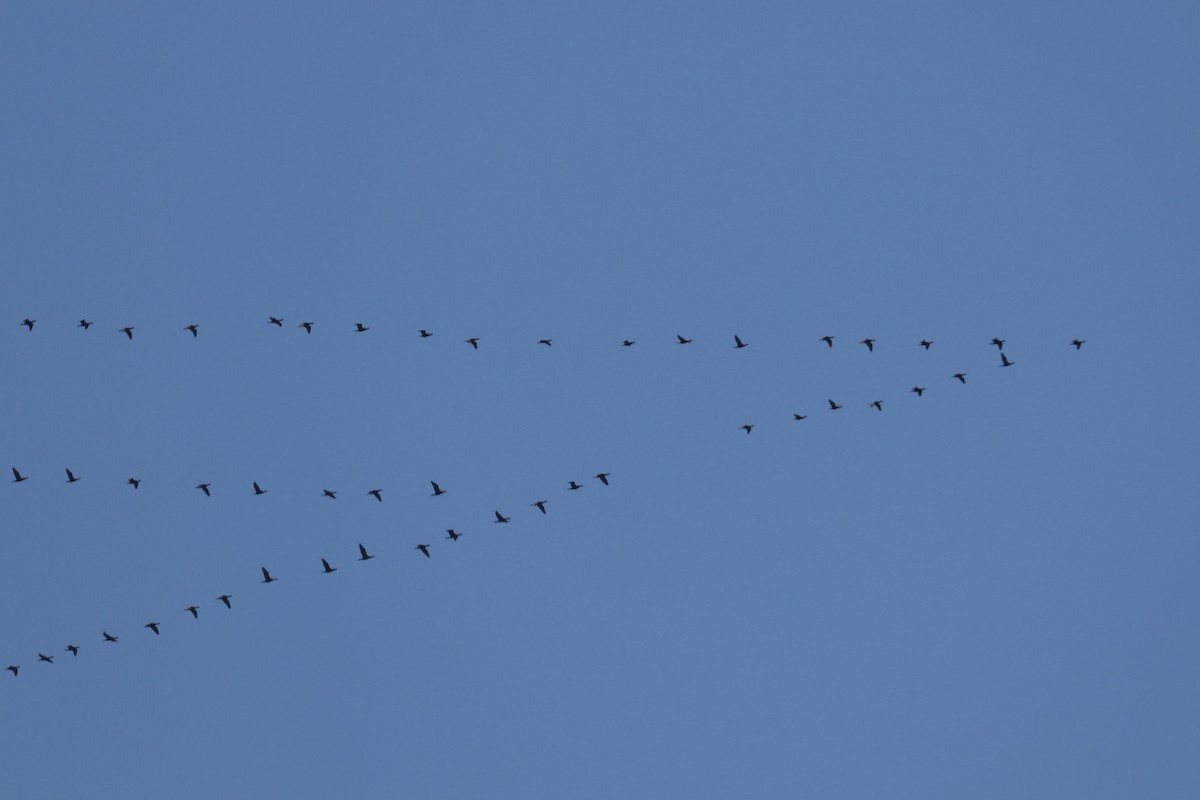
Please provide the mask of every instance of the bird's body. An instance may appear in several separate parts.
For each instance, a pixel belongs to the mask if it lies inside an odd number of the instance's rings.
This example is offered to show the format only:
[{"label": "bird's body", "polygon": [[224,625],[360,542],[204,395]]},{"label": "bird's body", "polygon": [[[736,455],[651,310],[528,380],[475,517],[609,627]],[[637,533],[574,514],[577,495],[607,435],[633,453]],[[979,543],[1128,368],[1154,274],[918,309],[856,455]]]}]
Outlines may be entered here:
[{"label": "bird's body", "polygon": [[21,482],[27,480],[29,476],[24,476],[20,474],[17,468],[13,467],[12,472],[14,476],[14,482]]},{"label": "bird's body", "polygon": [[322,557],[323,573],[328,574],[337,571],[337,568],[332,567],[326,559]]},{"label": "bird's body", "polygon": [[870,403],[870,407],[875,407],[878,411],[882,411],[882,400],[878,400]]},{"label": "bird's body", "polygon": [[552,346],[552,340],[547,338],[548,339],[542,339],[538,340],[538,343],[549,347]]},{"label": "bird's body", "polygon": [[923,394],[925,390],[924,387],[914,386],[909,392],[916,393],[920,398]]},{"label": "bird's body", "polygon": [[217,596],[216,599],[220,600],[226,607],[231,609],[231,595],[225,595]]},{"label": "bird's body", "polygon": [[430,481],[433,489],[433,492],[431,496],[438,496],[447,492],[448,491],[443,489],[434,481]]},{"label": "bird's body", "polygon": [[418,331],[420,338],[427,338],[433,335],[432,333],[424,329]]},{"label": "bird's body", "polygon": [[72,653],[73,657],[77,656],[80,648],[75,645],[69,644],[64,650]]},{"label": "bird's body", "polygon": [[694,341],[686,338],[681,335],[677,334],[678,344],[688,344]]},{"label": "bird's body", "polygon": [[128,326],[117,330],[126,334],[128,339],[132,341],[134,327]]},{"label": "bird's body", "polygon": [[207,483],[201,483],[194,488],[200,489],[207,496],[211,496],[210,489],[211,484]]},{"label": "bird's body", "polygon": [[198,324],[191,324],[184,327],[184,329],[190,331],[195,339],[198,335]]},{"label": "bird's body", "polygon": [[53,664],[53,657],[39,653],[38,654],[39,662],[45,662]]},{"label": "bird's body", "polygon": [[66,468],[67,480],[68,483],[74,483],[80,479],[68,468]]},{"label": "bird's body", "polygon": [[990,343],[995,346],[1002,352],[1006,340],[1001,339],[997,338],[993,338]]},{"label": "bird's body", "polygon": [[608,478],[611,473],[606,473],[602,472],[595,475],[594,477],[600,480],[604,485],[608,486],[609,484]]},{"label": "bird's body", "polygon": [[538,508],[543,514],[547,513],[545,506],[548,501],[544,500],[540,500],[533,503],[531,505]]},{"label": "bird's body", "polygon": [[277,580],[277,578],[271,576],[269,572],[265,566],[261,568],[263,576],[262,583],[269,583]]},{"label": "bird's body", "polygon": [[190,612],[194,618],[198,619],[198,606],[192,605],[193,606],[186,607],[184,611]]},{"label": "bird's body", "polygon": [[19,324],[26,326],[30,332],[32,331],[36,320],[26,318]]},{"label": "bird's body", "polygon": [[429,545],[427,544],[418,544],[414,549],[421,551],[428,559],[430,556],[429,549],[428,551]]},{"label": "bird's body", "polygon": [[819,338],[819,340],[825,342],[829,348],[832,348],[833,344],[834,337],[827,335]]},{"label": "bird's body", "polygon": [[739,427],[742,429],[749,435],[752,431],[754,425],[750,424],[744,424]]},{"label": "bird's body", "polygon": [[637,343],[633,340],[629,340],[627,339],[622,342],[623,346],[628,347],[632,346]]},{"label": "bird's body", "polygon": [[508,523],[511,519],[503,516],[498,510],[495,513],[495,523]]},{"label": "bird's body", "polygon": [[4,668],[15,676],[18,676],[19,670],[19,665],[10,665]]},{"label": "bird's body", "polygon": [[374,497],[378,502],[382,502],[381,489],[374,489],[369,491],[368,490],[368,494]]},{"label": "bird's body", "polygon": [[873,346],[876,340],[874,339],[866,338],[859,343],[866,345],[869,351],[873,353]]},{"label": "bird's body", "polygon": [[807,418],[807,415],[802,415],[794,413],[793,412],[793,417],[795,421],[798,421],[803,420]]},{"label": "bird's body", "polygon": [[923,339],[917,344],[928,351],[933,342],[931,340],[927,340]]},{"label": "bird's body", "polygon": [[478,350],[479,348],[478,342],[480,337],[473,337],[463,340],[469,344],[474,348],[472,349]]},{"label": "bird's body", "polygon": [[374,558],[374,556],[369,554],[368,553],[364,546],[360,543],[358,547],[360,554],[359,561],[365,561]]},{"label": "bird's body", "polygon": [[255,495],[261,495],[265,494],[269,490],[262,489],[259,484],[258,485],[256,481],[252,482]]},{"label": "bird's body", "polygon": [[584,487],[580,484],[573,480],[570,480],[568,490],[577,490]]},{"label": "bird's body", "polygon": [[336,500],[336,491],[325,489],[322,495]]},{"label": "bird's body", "polygon": [[1007,355],[1001,352],[1001,362],[1000,367],[1008,367],[1016,364],[1008,358]]},{"label": "bird's body", "polygon": [[742,341],[739,336],[735,334],[734,338],[735,342],[734,349],[740,349],[748,346],[748,343]]},{"label": "bird's body", "polygon": [[370,330],[370,328],[366,326],[361,323],[355,323],[356,327],[354,332],[365,332]]},{"label": "bird's body", "polygon": [[958,379],[961,383],[966,384],[965,378],[967,373],[955,373],[952,377]]},{"label": "bird's body", "polygon": [[463,535],[457,532],[453,529],[447,529],[448,536],[446,537],[448,540],[455,541]]},{"label": "bird's body", "polygon": [[149,629],[157,635],[160,635],[159,627],[158,627],[160,623],[155,622],[151,622],[144,625],[144,627]]},{"label": "bird's body", "polygon": [[831,410],[837,410],[842,408],[842,405],[838,404],[830,398],[828,401]]},{"label": "bird's body", "polygon": [[269,321],[268,319],[269,324],[273,324],[279,327],[283,327],[283,319],[272,316],[269,316]]},{"label": "bird's body", "polygon": [[140,485],[141,480],[136,478],[131,477],[127,480],[127,484],[132,486],[134,489],[138,489]]},{"label": "bird's body", "polygon": [[315,323],[306,321],[299,324],[298,327],[301,327],[305,329],[307,334],[311,334],[312,328]]},{"label": "bird's body", "polygon": [[1082,345],[1086,340],[1073,339],[1071,343],[1077,350],[1081,349]]},{"label": "bird's body", "polygon": [[85,319],[81,319],[76,327],[81,327],[87,330],[93,323]]},{"label": "bird's body", "polygon": [[110,642],[115,643],[119,641],[119,637],[109,634],[107,631],[103,631],[102,634],[105,642]]}]

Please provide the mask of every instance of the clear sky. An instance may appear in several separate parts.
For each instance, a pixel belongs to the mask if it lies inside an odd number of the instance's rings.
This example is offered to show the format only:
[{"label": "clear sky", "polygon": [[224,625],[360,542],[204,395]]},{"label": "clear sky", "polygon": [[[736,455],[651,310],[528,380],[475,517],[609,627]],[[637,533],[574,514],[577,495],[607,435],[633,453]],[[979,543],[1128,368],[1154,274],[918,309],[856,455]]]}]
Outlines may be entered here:
[{"label": "clear sky", "polygon": [[[159,3],[8,3],[0,7],[0,413],[0,509],[0,668],[0,746],[4,797],[825,798],[1187,798],[1200,782],[1196,376],[1191,330],[1197,295],[1199,16],[1193,3]],[[1015,365],[1001,369],[994,336]]]}]

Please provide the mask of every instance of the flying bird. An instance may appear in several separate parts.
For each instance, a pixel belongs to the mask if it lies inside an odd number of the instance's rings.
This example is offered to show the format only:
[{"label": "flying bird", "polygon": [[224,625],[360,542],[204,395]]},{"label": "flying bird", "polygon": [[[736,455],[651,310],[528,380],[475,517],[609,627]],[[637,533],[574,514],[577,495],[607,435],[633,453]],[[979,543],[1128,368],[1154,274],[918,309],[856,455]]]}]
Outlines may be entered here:
[{"label": "flying bird", "polygon": [[160,635],[159,627],[158,627],[160,623],[155,622],[151,622],[144,625],[144,627],[149,629],[155,633],[156,635]]},{"label": "flying bird", "polygon": [[337,571],[337,568],[333,568],[325,558],[322,558],[323,572],[327,574]]},{"label": "flying bird", "polygon": [[608,478],[611,473],[597,473],[594,477],[600,480],[604,485],[608,486],[609,484]]},{"label": "flying bird", "polygon": [[503,516],[499,511],[495,511],[496,520],[494,521],[497,523],[508,523],[511,519]]},{"label": "flying bird", "polygon": [[231,608],[231,595],[221,595],[216,598],[225,604],[227,608]]},{"label": "flying bird", "polygon": [[115,643],[119,641],[119,637],[110,634],[106,631],[102,631],[105,642],[111,642]]},{"label": "flying bird", "polygon": [[860,343],[865,344],[870,352],[873,352],[873,346],[876,340],[867,338],[868,339],[861,340]]},{"label": "flying bird", "polygon": [[623,346],[628,347],[632,346],[637,343],[635,341],[627,339],[623,341]]},{"label": "flying bird", "polygon": [[273,575],[272,577],[265,566],[261,568],[263,576],[263,583],[269,583],[277,580]]},{"label": "flying bird", "polygon": [[569,485],[568,490],[576,490],[582,488],[582,485],[572,480],[569,481]]},{"label": "flying bird", "polygon": [[824,341],[831,349],[833,345],[833,341],[834,337],[828,335],[826,336],[820,337],[819,341]]},{"label": "flying bird", "polygon": [[754,425],[750,424],[742,424],[739,429],[745,430],[748,435],[752,432]]},{"label": "flying bird", "polygon": [[135,490],[139,488],[141,480],[136,478],[131,477],[127,480],[127,484],[132,485]]},{"label": "flying bird", "polygon": [[437,496],[443,494],[445,494],[447,490],[441,489],[439,485],[434,481],[430,481],[434,491],[431,496]]},{"label": "flying bird", "polygon": [[269,316],[269,324],[274,324],[278,326],[278,327],[282,327],[283,323],[283,319],[272,316]]},{"label": "flying bird", "polygon": [[117,330],[126,334],[129,340],[132,340],[134,327],[128,326]]},{"label": "flying bird", "polygon": [[447,529],[448,536],[446,538],[449,540],[455,541],[463,535],[459,533],[452,529]]},{"label": "flying bird", "polygon": [[738,335],[735,334],[735,342],[734,349],[739,349],[748,346],[748,343],[743,342]]},{"label": "flying bird", "polygon": [[65,482],[71,483],[75,482],[79,480],[69,468],[65,468],[67,476],[67,481]]},{"label": "flying bird", "polygon": [[958,379],[961,383],[965,384],[966,383],[965,379],[966,375],[965,373],[955,373],[952,377]]},{"label": "flying bird", "polygon": [[38,656],[39,662],[45,662],[54,664],[53,657],[42,654],[39,651]]},{"label": "flying bird", "polygon": [[694,341],[686,338],[681,335],[677,334],[678,344],[688,344]]},{"label": "flying bird", "polygon": [[5,669],[11,672],[14,676],[18,676],[19,670],[19,665],[8,665]]},{"label": "flying bird", "polygon": [[211,484],[207,483],[200,483],[195,488],[202,490],[206,496],[211,496],[210,489]]},{"label": "flying bird", "polygon": [[379,489],[373,489],[368,492],[368,494],[374,496],[377,501],[382,502],[381,491],[383,490]]},{"label": "flying bird", "polygon": [[925,387],[913,386],[910,392],[915,393],[920,397],[922,396],[924,391],[925,391]]},{"label": "flying bird", "polygon": [[1001,352],[1002,363],[999,365],[1002,367],[1008,367],[1014,365],[1015,362],[1011,361],[1007,356],[1007,355]]},{"label": "flying bird", "polygon": [[18,468],[13,467],[12,470],[14,477],[14,482],[21,482],[27,480],[29,476],[22,476],[17,469]]},{"label": "flying bird", "polygon": [[480,337],[472,337],[464,340],[465,342],[470,344],[477,351],[479,348],[478,342]]},{"label": "flying bird", "polygon": [[323,496],[326,496],[332,499],[336,499],[336,491],[333,491],[326,489],[323,492]]},{"label": "flying bird", "polygon": [[1071,343],[1077,350],[1081,349],[1082,345],[1086,340],[1073,339]]},{"label": "flying bird", "polygon": [[870,403],[869,405],[875,408],[879,411],[882,411],[882,401],[878,400]]},{"label": "flying bird", "polygon": [[533,502],[531,505],[536,507],[542,512],[540,513],[547,514],[546,510],[545,505],[548,501],[544,500]]},{"label": "flying bird", "polygon": [[311,334],[313,324],[315,323],[306,321],[299,324],[298,327],[304,328],[308,334]]},{"label": "flying bird", "polygon": [[184,327],[184,329],[190,331],[195,339],[198,335],[198,324],[191,324]]},{"label": "flying bird", "polygon": [[364,546],[360,543],[358,547],[360,554],[359,561],[365,561],[374,558],[374,555],[369,555],[367,551]]},{"label": "flying bird", "polygon": [[261,495],[266,494],[268,490],[262,489],[256,481],[251,483],[253,483],[254,495]]},{"label": "flying bird", "polygon": [[831,410],[837,410],[842,408],[842,406],[836,403],[831,399],[829,399],[828,402]]},{"label": "flying bird", "polygon": [[81,319],[76,327],[81,327],[87,330],[93,323],[85,319]]},{"label": "flying bird", "polygon": [[541,339],[537,341],[539,342],[538,343],[545,345],[549,347],[552,346],[552,340],[550,339]]},{"label": "flying bird", "polygon": [[797,421],[803,420],[807,418],[807,415],[802,415],[794,413],[793,414],[794,420]]},{"label": "flying bird", "polygon": [[26,318],[19,324],[26,326],[30,332],[32,331],[36,320]]},{"label": "flying bird", "polygon": [[354,332],[365,332],[370,330],[370,327],[365,326],[361,323],[355,323],[356,327]]},{"label": "flying bird", "polygon": [[1003,350],[1003,346],[1007,340],[997,338],[993,338],[990,343],[995,346],[1001,351]]},{"label": "flying bird", "polygon": [[929,340],[922,339],[918,344],[928,351],[933,342]]},{"label": "flying bird", "polygon": [[68,651],[72,653],[73,657],[77,656],[79,649],[77,645],[69,644],[63,651]]},{"label": "flying bird", "polygon": [[427,338],[433,335],[432,333],[424,329],[418,331],[419,335],[423,338]]},{"label": "flying bird", "polygon": [[194,618],[198,619],[198,606],[192,605],[193,606],[186,607],[185,610],[191,613]]},{"label": "flying bird", "polygon": [[428,549],[429,545],[427,544],[419,544],[413,549],[420,550],[427,558],[431,557]]}]

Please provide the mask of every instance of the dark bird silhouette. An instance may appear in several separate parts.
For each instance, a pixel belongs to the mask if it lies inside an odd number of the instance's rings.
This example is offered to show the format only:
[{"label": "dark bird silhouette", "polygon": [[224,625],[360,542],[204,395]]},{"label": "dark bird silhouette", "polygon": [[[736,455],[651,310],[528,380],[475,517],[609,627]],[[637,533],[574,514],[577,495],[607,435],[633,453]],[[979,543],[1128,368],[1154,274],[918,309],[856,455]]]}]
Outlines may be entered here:
[{"label": "dark bird silhouette", "polygon": [[312,328],[315,323],[306,321],[299,324],[298,327],[303,327],[306,331],[306,333],[311,334]]},{"label": "dark bird silhouette", "polygon": [[227,608],[231,608],[231,595],[221,595],[216,598],[225,604]]},{"label": "dark bird silhouette", "polygon": [[1077,350],[1081,349],[1082,345],[1086,340],[1073,339],[1071,343]]},{"label": "dark bird silhouette", "polygon": [[119,641],[119,637],[110,634],[106,631],[102,632],[105,643],[106,642],[111,642],[115,643]]},{"label": "dark bird silhouette", "polygon": [[694,341],[686,338],[681,335],[677,334],[678,344],[688,344]]},{"label": "dark bird silhouette", "polygon": [[961,383],[965,384],[966,383],[965,379],[966,375],[965,373],[955,373],[952,377],[958,379]]},{"label": "dark bird silhouette", "polygon": [[26,318],[19,324],[26,326],[30,332],[32,331],[36,320]]},{"label": "dark bird silhouette", "polygon": [[608,486],[609,484],[608,478],[611,473],[597,473],[594,477],[600,480],[604,485]]},{"label": "dark bird silhouette", "polygon": [[449,540],[455,541],[463,535],[459,533],[452,529],[447,529],[448,536],[446,538]]},{"label": "dark bird silhouette", "polygon": [[867,338],[868,339],[861,340],[860,343],[865,344],[870,352],[873,352],[873,346],[876,340]]},{"label": "dark bird silhouette", "polygon": [[80,479],[68,468],[65,469],[67,476],[67,482],[72,483],[77,481]]},{"label": "dark bird silhouette", "polygon": [[427,544],[419,544],[413,549],[420,550],[427,558],[431,557],[428,549],[429,545]]},{"label": "dark bird silhouette", "polygon": [[13,467],[12,470],[14,477],[14,482],[21,482],[27,480],[29,476],[22,476],[17,469],[18,468]]},{"label": "dark bird silhouette", "polygon": [[93,323],[85,319],[81,319],[76,327],[81,327],[87,330]]},{"label": "dark bird silhouette", "polygon": [[931,340],[927,340],[923,339],[917,344],[928,351],[933,342]]},{"label": "dark bird silhouette", "polygon": [[374,496],[378,502],[382,502],[381,494],[382,490],[378,489],[373,489],[368,492],[368,494]]},{"label": "dark bird silhouette", "polygon": [[537,341],[539,342],[538,343],[545,345],[549,347],[552,346],[552,340],[550,339],[541,339]]},{"label": "dark bird silhouette", "polygon": [[470,344],[474,348],[472,349],[478,350],[479,348],[478,342],[480,337],[472,337],[464,340],[465,342]]},{"label": "dark bird silhouette", "polygon": [[577,490],[584,487],[580,484],[579,484],[573,480],[569,480],[569,490]]},{"label": "dark bird silhouette", "polygon": [[141,480],[136,478],[131,477],[127,480],[127,484],[133,486],[133,488],[138,489],[140,485]]},{"label": "dark bird silhouette", "polygon": [[355,323],[356,327],[354,332],[365,332],[370,330],[370,327],[365,326],[361,323]]},{"label": "dark bird silhouette", "polygon": [[253,483],[254,495],[261,495],[265,494],[269,490],[262,489],[256,481]]},{"label": "dark bird silhouette", "polygon": [[278,326],[278,327],[282,327],[283,323],[283,319],[272,316],[269,316],[269,324],[274,324]]},{"label": "dark bird silhouette", "polygon": [[738,428],[745,430],[748,435],[752,432],[754,425],[750,424],[743,424]]},{"label": "dark bird silhouette", "polygon": [[441,489],[437,482],[433,481],[430,482],[434,490],[431,496],[437,496],[443,494],[445,494],[447,490]]},{"label": "dark bird silhouette", "polygon": [[999,350],[1002,351],[1006,340],[1004,340],[997,338],[993,338],[990,343],[991,344],[998,347]]},{"label": "dark bird silhouette", "polygon": [[333,491],[326,489],[323,492],[323,496],[326,496],[332,499],[336,499],[336,491]]},{"label": "dark bird silhouette", "polygon": [[325,558],[322,558],[323,572],[327,574],[337,571],[337,568],[333,568]]},{"label": "dark bird silhouette", "polygon": [[68,651],[72,653],[73,657],[78,656],[79,647],[71,644],[69,644],[64,651]]},{"label": "dark bird silhouette", "polygon": [[1001,352],[1002,363],[999,365],[1002,367],[1008,367],[1016,364],[1008,358],[1007,355]]},{"label": "dark bird silhouette", "polygon": [[878,400],[870,403],[869,405],[875,408],[879,411],[882,411],[882,401]]},{"label": "dark bird silhouette", "polygon": [[198,324],[191,324],[184,327],[184,329],[190,331],[195,339],[198,335]]},{"label": "dark bird silhouette", "polygon": [[831,399],[829,399],[828,402],[831,410],[837,410],[842,408],[842,406],[836,403]]},{"label": "dark bird silhouette", "polygon": [[211,484],[207,483],[200,483],[195,488],[202,490],[206,496],[211,496],[210,489]]},{"label": "dark bird silhouette", "polygon": [[743,342],[738,335],[735,335],[735,343],[734,348],[739,349],[748,346],[748,343]]},{"label": "dark bird silhouette", "polygon": [[54,664],[53,657],[42,654],[39,651],[38,656],[39,662],[45,662]]},{"label": "dark bird silhouette", "polygon": [[545,505],[548,501],[544,500],[533,502],[531,505],[538,508],[542,512],[540,513],[547,514],[546,510]]},{"label": "dark bird silhouette", "polygon": [[793,414],[794,420],[797,421],[803,420],[807,418],[807,415],[802,415],[794,413]]},{"label": "dark bird silhouette", "polygon": [[495,511],[496,520],[494,521],[497,523],[508,523],[511,519],[503,516],[499,511]]},{"label": "dark bird silhouette", "polygon": [[155,633],[156,635],[160,635],[159,627],[158,627],[160,623],[155,622],[151,622],[144,625],[144,627],[149,629]]},{"label": "dark bird silhouette", "polygon": [[419,335],[423,338],[427,338],[433,335],[432,333],[424,329],[418,331]]},{"label": "dark bird silhouette", "polygon": [[623,346],[628,347],[632,346],[637,343],[635,341],[627,339],[623,341]]},{"label": "dark bird silhouette", "polygon": [[129,340],[132,340],[134,327],[132,326],[128,326],[117,330],[126,334]]},{"label": "dark bird silhouette", "polygon": [[926,389],[923,387],[915,386],[909,391],[915,393],[920,397],[921,397]]},{"label": "dark bird silhouette", "polygon": [[359,561],[365,561],[374,558],[374,556],[369,554],[368,553],[364,546],[360,543],[358,547],[360,554]]},{"label": "dark bird silhouette", "polygon": [[265,566],[261,568],[263,576],[263,583],[269,583],[277,580],[273,575],[272,577]]},{"label": "dark bird silhouette", "polygon": [[194,618],[198,619],[198,606],[192,605],[193,606],[186,607],[185,610],[191,613]]},{"label": "dark bird silhouette", "polygon": [[832,348],[833,344],[834,337],[828,335],[820,338],[819,340],[823,341],[827,344],[829,348]]},{"label": "dark bird silhouette", "polygon": [[11,672],[14,676],[18,676],[19,670],[19,665],[8,665],[5,669]]}]

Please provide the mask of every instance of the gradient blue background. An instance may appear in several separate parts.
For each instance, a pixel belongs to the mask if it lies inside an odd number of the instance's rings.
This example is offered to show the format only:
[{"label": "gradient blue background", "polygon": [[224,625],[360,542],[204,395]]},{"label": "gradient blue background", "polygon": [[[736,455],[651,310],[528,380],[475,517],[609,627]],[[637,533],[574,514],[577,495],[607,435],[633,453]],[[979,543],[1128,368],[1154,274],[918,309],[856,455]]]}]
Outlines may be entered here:
[{"label": "gradient blue background", "polygon": [[[0,364],[0,469],[18,465],[30,481],[0,484],[0,661],[23,669],[0,677],[0,793],[7,797],[838,798],[1194,798],[1199,779],[1194,311],[1197,280],[1198,13],[1192,3],[519,3],[202,3],[9,3],[0,8]],[[1015,367],[1001,371],[991,337],[1006,338]],[[356,563],[358,541],[379,557]],[[280,581],[258,584],[264,563]]]}]

